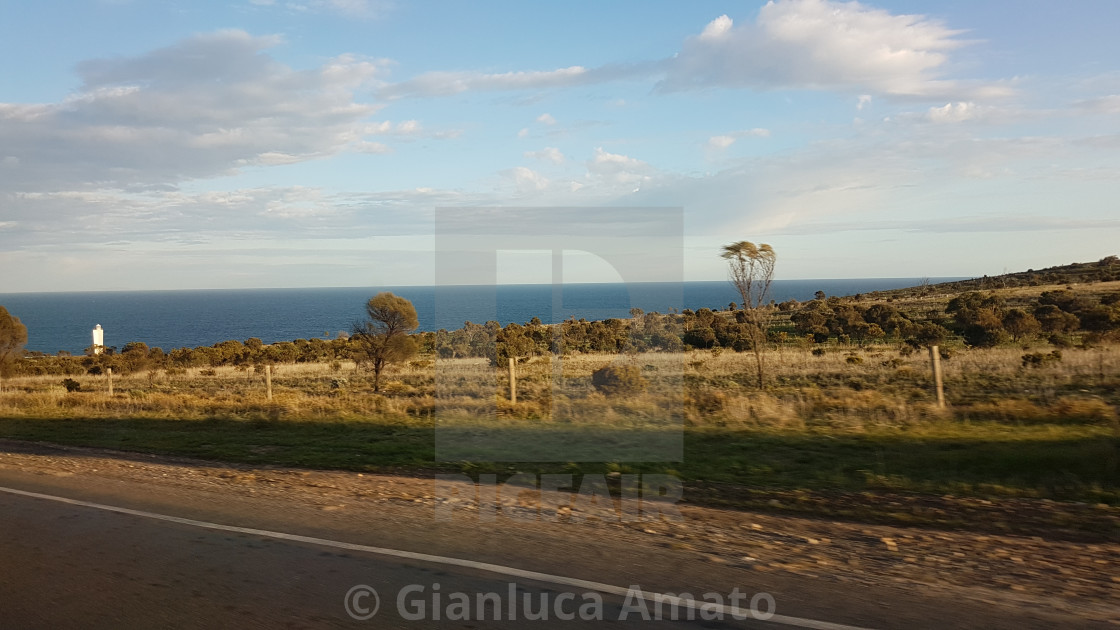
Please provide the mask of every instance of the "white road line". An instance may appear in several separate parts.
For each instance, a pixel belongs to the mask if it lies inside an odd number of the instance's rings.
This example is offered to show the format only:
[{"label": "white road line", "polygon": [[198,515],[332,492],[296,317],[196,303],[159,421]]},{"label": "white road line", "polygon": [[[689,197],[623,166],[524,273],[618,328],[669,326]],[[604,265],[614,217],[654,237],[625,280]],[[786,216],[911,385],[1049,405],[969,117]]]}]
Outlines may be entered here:
[{"label": "white road line", "polygon": [[[505,576],[577,588],[625,597],[636,596],[648,602],[658,604],[665,603],[682,607],[715,611],[729,616],[752,617],[750,610],[681,598],[669,595],[643,592],[607,584],[469,560],[343,542],[273,531],[225,525],[44,494],[4,487],[0,487],[2,492],[106,511],[175,523],[201,528],[304,543],[403,559],[468,568]],[[774,614],[764,619],[754,619],[783,625],[820,630],[869,630],[864,628],[796,617]]]}]

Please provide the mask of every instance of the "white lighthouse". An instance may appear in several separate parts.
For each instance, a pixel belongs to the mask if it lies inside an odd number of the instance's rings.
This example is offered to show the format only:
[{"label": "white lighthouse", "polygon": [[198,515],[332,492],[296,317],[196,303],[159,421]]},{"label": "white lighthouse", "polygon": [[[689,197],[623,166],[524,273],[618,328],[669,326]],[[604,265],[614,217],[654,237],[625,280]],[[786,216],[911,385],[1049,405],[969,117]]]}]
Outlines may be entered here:
[{"label": "white lighthouse", "polygon": [[104,332],[100,324],[96,324],[92,331],[92,346],[94,354],[100,354],[104,347]]}]

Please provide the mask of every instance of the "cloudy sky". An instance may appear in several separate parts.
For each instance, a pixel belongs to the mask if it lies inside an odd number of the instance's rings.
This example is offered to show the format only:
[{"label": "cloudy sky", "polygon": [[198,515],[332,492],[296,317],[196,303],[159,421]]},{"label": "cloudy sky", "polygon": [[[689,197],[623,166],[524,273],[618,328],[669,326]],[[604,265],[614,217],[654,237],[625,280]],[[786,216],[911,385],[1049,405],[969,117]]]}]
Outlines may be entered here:
[{"label": "cloudy sky", "polygon": [[[769,242],[778,251],[780,278],[970,276],[1097,259],[1120,249],[1120,2],[1054,3],[987,0],[844,2],[793,0],[730,2],[451,2],[355,0],[97,0],[66,2],[0,1],[0,54],[6,60],[0,84],[0,291],[407,285],[432,284],[436,207],[683,207],[683,255],[687,279],[725,278],[718,246],[739,239]],[[516,264],[501,273],[505,282],[543,277]]]}]

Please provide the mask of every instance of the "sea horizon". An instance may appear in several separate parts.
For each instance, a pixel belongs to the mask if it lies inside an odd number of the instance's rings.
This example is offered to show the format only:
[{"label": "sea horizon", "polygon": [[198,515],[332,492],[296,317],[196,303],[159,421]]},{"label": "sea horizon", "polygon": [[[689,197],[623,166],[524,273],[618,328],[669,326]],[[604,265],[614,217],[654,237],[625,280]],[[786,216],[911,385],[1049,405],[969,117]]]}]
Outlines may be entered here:
[{"label": "sea horizon", "polygon": [[[576,317],[590,320],[628,317],[631,307],[648,312],[706,308],[723,309],[742,300],[728,280],[707,281],[611,283],[567,283],[560,286],[559,301],[551,284],[451,285],[226,289],[182,289],[0,293],[0,304],[29,328],[27,350],[52,354],[62,351],[80,355],[91,343],[90,331],[98,324],[105,330],[105,346],[120,348],[133,341],[165,349],[206,346],[228,340],[262,339],[264,343],[339,336],[363,318],[365,302],[379,291],[390,291],[411,301],[417,309],[421,331],[461,328],[465,322],[526,323],[535,317],[548,324]],[[926,278],[775,279],[769,296],[777,302],[793,299],[808,301],[817,290],[841,296],[915,286]],[[927,278],[932,283],[962,279],[952,278]]]},{"label": "sea horizon", "polygon": [[[551,287],[554,283],[523,283],[467,284],[442,283],[423,285],[357,285],[249,287],[210,287],[143,289],[117,288],[80,290],[10,291],[0,292],[0,298],[7,296],[58,294],[127,293],[148,293],[234,291],[264,291],[356,289],[367,289],[390,290],[395,288],[412,289],[434,289],[440,287],[488,287],[492,286],[513,287]],[[932,284],[973,279],[981,276],[953,276],[949,277],[857,277],[835,278],[788,278],[774,279],[774,283],[803,282],[894,281],[902,280],[911,281],[929,280]],[[563,286],[598,285],[648,285],[667,284],[730,283],[730,279],[710,280],[654,281],[622,282],[609,281],[593,282],[567,282]]]}]

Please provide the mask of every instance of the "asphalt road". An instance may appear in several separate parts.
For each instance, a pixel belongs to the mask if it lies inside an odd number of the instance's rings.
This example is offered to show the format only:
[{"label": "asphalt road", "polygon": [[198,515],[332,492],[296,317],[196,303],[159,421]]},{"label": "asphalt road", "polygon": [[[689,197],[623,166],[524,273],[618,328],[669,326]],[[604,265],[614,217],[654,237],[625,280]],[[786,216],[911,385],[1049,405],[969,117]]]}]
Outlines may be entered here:
[{"label": "asphalt road", "polygon": [[[698,561],[694,555],[662,545],[591,538],[582,529],[550,524],[483,524],[468,519],[437,521],[430,509],[403,507],[368,510],[356,505],[332,512],[299,493],[235,494],[201,484],[168,486],[146,480],[105,479],[92,468],[88,474],[53,474],[0,467],[0,487],[197,521],[184,523],[0,491],[0,628],[224,628],[233,627],[496,628],[567,627],[574,624],[609,623],[613,627],[785,628],[789,627],[938,628],[1016,628],[1093,627],[1091,623],[1037,610],[992,605],[918,589],[872,589],[837,581],[758,572]],[[718,593],[728,603],[732,592],[744,594],[740,605],[748,609],[753,595],[763,616],[773,601],[777,615],[768,621],[734,618],[727,609],[706,611],[708,619],[687,620],[688,610],[636,598],[519,575],[523,570],[619,587],[637,586],[645,593]],[[279,539],[273,535],[216,529],[206,524],[317,538],[324,542]],[[436,556],[431,560],[397,557],[345,545],[367,546]],[[498,568],[454,566],[437,558],[478,561]],[[658,611],[675,621],[646,621]],[[543,600],[548,619],[528,619],[539,612]],[[372,611],[375,600],[380,605],[370,619],[354,619]],[[491,594],[482,605],[478,594]]]}]

